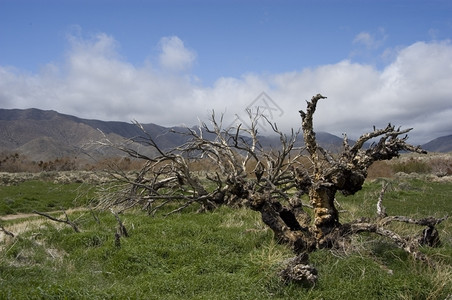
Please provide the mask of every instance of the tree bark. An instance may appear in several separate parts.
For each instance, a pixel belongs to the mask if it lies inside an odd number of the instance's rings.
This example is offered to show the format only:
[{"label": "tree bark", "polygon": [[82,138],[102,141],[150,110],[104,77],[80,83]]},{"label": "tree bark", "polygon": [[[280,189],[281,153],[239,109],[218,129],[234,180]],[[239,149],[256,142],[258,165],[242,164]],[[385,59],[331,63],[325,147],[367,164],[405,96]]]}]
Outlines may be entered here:
[{"label": "tree bark", "polygon": [[335,187],[327,184],[317,183],[312,186],[309,191],[309,197],[314,210],[314,226],[315,238],[318,248],[330,247],[325,237],[336,228],[340,226],[338,212],[335,207],[334,202],[336,191]]},{"label": "tree bark", "polygon": [[273,231],[276,240],[280,243],[288,244],[295,253],[312,252],[316,247],[316,245],[309,227],[305,227],[299,223],[300,215],[304,213],[300,211],[301,207],[297,207],[298,214],[294,213],[292,209],[282,206],[278,201],[272,201],[269,194],[255,194],[250,197],[251,199],[249,205],[251,209],[261,212],[262,221]]}]

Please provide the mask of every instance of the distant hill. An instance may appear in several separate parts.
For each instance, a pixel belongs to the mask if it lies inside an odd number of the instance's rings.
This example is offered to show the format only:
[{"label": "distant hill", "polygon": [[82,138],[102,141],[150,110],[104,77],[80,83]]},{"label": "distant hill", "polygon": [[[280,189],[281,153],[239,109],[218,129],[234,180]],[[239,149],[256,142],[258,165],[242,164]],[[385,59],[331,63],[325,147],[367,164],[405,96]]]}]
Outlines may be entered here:
[{"label": "distant hill", "polygon": [[[94,142],[102,139],[104,134],[109,140],[117,142],[144,134],[135,124],[123,122],[110,122],[95,120],[82,119],[74,116],[62,114],[51,110],[27,109],[0,109],[0,151],[18,152],[25,155],[32,160],[43,161],[67,156],[71,157],[86,154],[93,156],[113,155],[110,150],[99,147]],[[145,124],[145,128],[151,135],[159,137],[159,145],[163,148],[172,147],[181,144],[181,135],[168,133],[171,129],[152,124]]]},{"label": "distant hill", "polygon": [[[143,136],[143,132],[134,124],[125,122],[107,121],[84,119],[50,110],[33,109],[0,109],[0,152],[6,151],[20,153],[35,161],[44,161],[62,157],[72,157],[86,154],[97,157],[116,155],[112,150],[99,147],[94,142],[102,139],[104,135],[112,141],[118,142],[135,137]],[[150,123],[151,124],[142,124],[147,133],[153,137],[162,149],[169,149],[180,145],[187,141],[189,137],[171,132],[174,131],[182,132],[187,128],[173,127],[169,128]],[[338,151],[342,146],[342,138],[325,132],[316,133],[318,142],[326,149],[332,152]],[[436,152],[447,152],[452,150],[452,135],[436,139],[424,145],[425,149]],[[280,146],[279,137],[271,136],[261,136],[260,141],[265,148],[276,148]],[[298,145],[302,147],[302,139],[300,135]]]},{"label": "distant hill", "polygon": [[423,145],[422,144],[422,148],[430,152],[443,152],[443,153],[452,151],[452,135],[447,135],[449,136],[445,136],[437,138]]}]

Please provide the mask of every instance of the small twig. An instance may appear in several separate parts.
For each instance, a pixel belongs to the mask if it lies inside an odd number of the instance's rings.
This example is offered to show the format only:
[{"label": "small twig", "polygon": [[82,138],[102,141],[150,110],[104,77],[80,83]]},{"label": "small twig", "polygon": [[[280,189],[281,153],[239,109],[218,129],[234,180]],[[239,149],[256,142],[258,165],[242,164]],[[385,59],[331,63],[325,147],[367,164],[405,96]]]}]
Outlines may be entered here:
[{"label": "small twig", "polygon": [[382,205],[383,197],[389,185],[389,183],[385,182],[382,185],[382,189],[380,192],[380,194],[377,203],[377,215],[379,218],[383,218],[387,217],[386,208]]},{"label": "small twig", "polygon": [[122,247],[121,246],[120,237],[121,239],[121,234],[117,232],[115,234],[115,246],[118,248]]},{"label": "small twig", "polygon": [[173,214],[177,213],[181,211],[192,204],[192,203],[196,201],[197,200],[193,199],[186,202],[186,203],[178,208],[177,208],[166,214],[165,213],[165,217],[170,215]]},{"label": "small twig", "polygon": [[100,220],[99,218],[95,213],[93,209],[90,209],[90,211],[94,219],[99,226],[100,224]]},{"label": "small twig", "polygon": [[12,236],[10,237],[15,237],[15,235],[11,232],[7,230],[1,225],[0,226],[0,231],[2,231],[7,235]]},{"label": "small twig", "polygon": [[111,212],[115,217],[118,223],[118,232],[117,232],[120,236],[129,237],[129,235],[126,228],[116,212],[112,209],[110,209]]},{"label": "small twig", "polygon": [[65,220],[56,218],[48,214],[42,212],[34,211],[32,212],[34,213],[43,216],[49,219],[57,222],[61,222],[67,224],[71,226],[76,233],[80,232],[79,228],[78,227],[75,223],[70,220],[66,212],[64,210],[63,212],[66,218]]},{"label": "small twig", "polygon": [[422,226],[426,226],[433,227],[448,219],[448,215],[444,216],[446,217],[440,218],[428,217],[420,219],[414,219],[409,217],[403,216],[394,216],[384,217],[379,224],[380,226],[384,226],[394,221],[402,222],[410,224],[414,224]]}]

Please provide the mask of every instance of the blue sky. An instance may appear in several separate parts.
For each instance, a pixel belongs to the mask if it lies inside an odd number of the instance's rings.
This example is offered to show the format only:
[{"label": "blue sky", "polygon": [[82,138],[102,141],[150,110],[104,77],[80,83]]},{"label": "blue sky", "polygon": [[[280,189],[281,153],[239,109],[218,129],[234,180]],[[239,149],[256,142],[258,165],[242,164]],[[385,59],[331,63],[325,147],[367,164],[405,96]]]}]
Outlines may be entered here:
[{"label": "blue sky", "polygon": [[319,92],[330,98],[318,108],[317,129],[339,134],[346,132],[353,137],[375,126],[383,127],[389,122],[415,128],[412,135],[414,141],[424,142],[441,135],[452,134],[452,72],[452,2],[447,0],[418,1],[414,0],[368,1],[221,1],[138,1],[74,0],[47,1],[0,0],[0,108],[38,107],[95,119],[149,122],[165,125],[196,124],[198,118],[206,120],[212,108],[233,120],[264,91],[282,112],[272,119],[285,129],[299,127],[298,110],[305,108],[304,100]]}]

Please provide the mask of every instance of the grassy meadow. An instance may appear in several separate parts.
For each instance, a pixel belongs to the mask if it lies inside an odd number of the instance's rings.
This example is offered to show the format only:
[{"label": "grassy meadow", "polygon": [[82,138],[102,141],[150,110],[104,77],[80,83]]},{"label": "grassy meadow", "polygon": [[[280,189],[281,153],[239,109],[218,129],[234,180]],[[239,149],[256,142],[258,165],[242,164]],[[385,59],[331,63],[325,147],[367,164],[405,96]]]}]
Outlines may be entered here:
[{"label": "grassy meadow", "polygon": [[[261,222],[259,214],[250,210],[224,207],[209,213],[196,213],[196,207],[192,206],[180,213],[163,217],[163,211],[151,217],[140,211],[128,211],[120,216],[130,236],[120,238],[120,247],[115,245],[116,219],[109,211],[70,210],[85,205],[95,196],[92,185],[81,183],[58,183],[42,180],[30,180],[11,185],[0,185],[0,225],[16,236],[12,237],[0,231],[0,299],[342,299],[452,299],[452,220],[447,220],[438,226],[442,243],[439,247],[421,249],[439,264],[434,267],[415,261],[384,238],[368,234],[354,236],[351,248],[340,251],[316,251],[310,255],[310,261],[319,270],[319,281],[313,288],[307,288],[282,282],[277,274],[281,263],[293,256],[289,249],[274,242],[272,232]],[[375,216],[375,206],[383,181],[391,182],[383,200],[389,215],[405,215],[418,218],[431,215],[439,218],[452,212],[452,181],[437,182],[422,176],[397,176],[390,178],[368,180],[361,191],[350,197],[337,196],[342,222],[358,218]],[[29,213],[35,210],[48,212],[66,208],[70,218],[78,224],[81,232],[77,233],[69,226],[35,215],[22,218],[6,218],[9,214]],[[422,227],[395,223],[393,228],[403,233],[416,234],[422,231]],[[54,217],[63,217],[60,212],[53,212]]]}]

